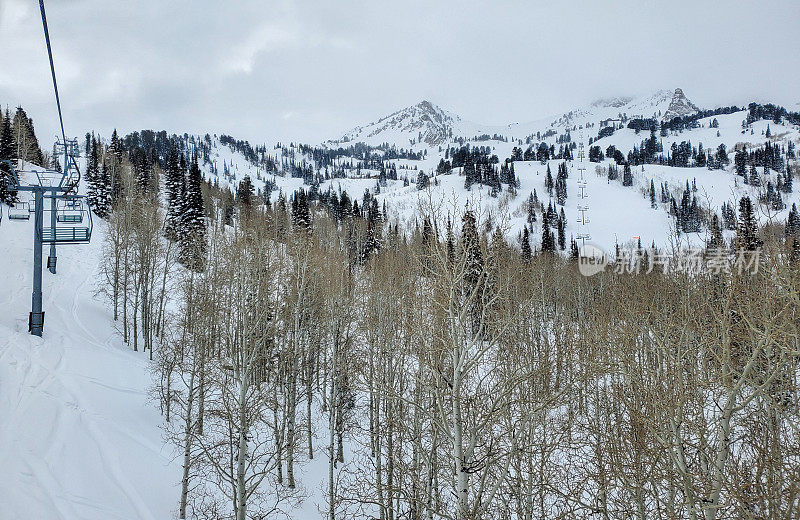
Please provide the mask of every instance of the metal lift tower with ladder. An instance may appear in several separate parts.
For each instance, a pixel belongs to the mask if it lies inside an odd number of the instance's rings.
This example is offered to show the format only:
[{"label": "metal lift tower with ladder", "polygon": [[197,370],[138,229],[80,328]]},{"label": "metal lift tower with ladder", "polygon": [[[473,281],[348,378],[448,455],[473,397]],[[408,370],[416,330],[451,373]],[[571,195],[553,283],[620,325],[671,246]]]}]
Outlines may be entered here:
[{"label": "metal lift tower with ladder", "polygon": [[[30,201],[17,203],[13,211],[9,209],[9,220],[30,220],[30,213],[34,214],[33,233],[33,280],[32,303],[29,319],[29,333],[42,337],[45,314],[42,307],[42,272],[43,248],[45,244],[51,244],[46,267],[55,275],[57,261],[56,244],[78,244],[90,242],[92,232],[92,215],[85,196],[77,194],[81,176],[77,162],[78,152],[77,139],[66,139],[45,11],[44,0],[40,0],[39,5],[52,76],[61,132],[61,140],[56,143],[57,155],[63,154],[63,171],[48,170],[16,171],[11,161],[4,161],[10,170],[18,192],[29,192],[32,196]],[[45,208],[45,199],[49,204],[49,209]]]}]

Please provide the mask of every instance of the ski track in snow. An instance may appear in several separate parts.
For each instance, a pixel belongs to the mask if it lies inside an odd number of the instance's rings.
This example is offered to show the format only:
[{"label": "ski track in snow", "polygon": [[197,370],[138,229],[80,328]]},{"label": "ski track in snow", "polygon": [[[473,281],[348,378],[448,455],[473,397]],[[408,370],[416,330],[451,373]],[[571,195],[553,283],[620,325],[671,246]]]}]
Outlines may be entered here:
[{"label": "ski track in snow", "polygon": [[0,519],[34,518],[77,519],[161,519],[174,517],[179,469],[162,443],[159,413],[146,394],[150,381],[146,354],[131,352],[116,336],[105,304],[94,295],[103,224],[95,225],[95,239],[90,245],[58,247],[58,275],[43,271],[44,309],[46,313],[44,338],[36,338],[27,333],[32,273],[32,222],[10,222],[5,218],[0,227],[0,241],[7,253],[0,258],[0,306],[0,416],[4,425],[0,432]]}]

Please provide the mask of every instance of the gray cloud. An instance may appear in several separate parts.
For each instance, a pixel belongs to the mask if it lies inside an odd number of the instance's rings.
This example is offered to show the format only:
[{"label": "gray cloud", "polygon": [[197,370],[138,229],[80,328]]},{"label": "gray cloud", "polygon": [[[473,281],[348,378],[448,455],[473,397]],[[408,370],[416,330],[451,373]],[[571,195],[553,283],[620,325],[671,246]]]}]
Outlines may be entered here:
[{"label": "gray cloud", "polygon": [[[113,2],[97,0],[49,0],[48,15],[68,132],[76,136],[93,129],[107,134],[115,127],[124,132],[149,127],[178,132],[225,132],[257,142],[279,138],[313,142],[337,136],[354,126],[426,97],[470,120],[494,124],[531,120],[568,110],[598,97],[642,93],[679,86],[700,106],[740,103],[755,99],[797,104],[800,64],[795,41],[800,19],[800,4],[791,1],[714,3],[674,1],[577,2],[567,3],[500,0],[490,3],[469,0],[437,2],[409,1],[256,1],[211,2],[204,0]],[[37,3],[30,0],[0,0],[0,103],[26,106],[46,144],[55,133],[56,119]]]}]

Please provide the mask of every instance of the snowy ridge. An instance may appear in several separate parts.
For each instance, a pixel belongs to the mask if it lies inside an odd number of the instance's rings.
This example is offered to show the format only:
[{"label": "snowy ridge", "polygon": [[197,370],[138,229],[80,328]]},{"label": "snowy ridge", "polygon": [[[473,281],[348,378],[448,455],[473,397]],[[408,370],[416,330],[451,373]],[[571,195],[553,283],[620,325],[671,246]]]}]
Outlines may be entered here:
[{"label": "snowy ridge", "polygon": [[369,144],[378,145],[388,142],[407,147],[412,145],[416,142],[421,142],[433,146],[439,145],[452,135],[454,126],[461,121],[459,117],[446,111],[426,99],[417,104],[397,111],[374,122],[364,126],[359,126],[348,132],[339,140],[331,143],[338,143],[363,142]]},{"label": "snowy ridge", "polygon": [[437,147],[460,138],[467,140],[480,135],[499,135],[513,139],[523,139],[527,136],[553,129],[567,129],[573,126],[619,119],[624,116],[628,118],[653,118],[659,120],[668,120],[674,117],[696,114],[699,110],[686,96],[680,87],[672,91],[663,89],[644,96],[624,96],[598,99],[586,106],[575,109],[563,114],[524,123],[514,122],[500,126],[487,125],[466,121],[456,114],[425,100],[387,115],[372,123],[354,128],[338,139],[327,141],[326,145],[341,145],[361,142],[373,146],[379,146],[386,143],[407,149],[422,146]]}]

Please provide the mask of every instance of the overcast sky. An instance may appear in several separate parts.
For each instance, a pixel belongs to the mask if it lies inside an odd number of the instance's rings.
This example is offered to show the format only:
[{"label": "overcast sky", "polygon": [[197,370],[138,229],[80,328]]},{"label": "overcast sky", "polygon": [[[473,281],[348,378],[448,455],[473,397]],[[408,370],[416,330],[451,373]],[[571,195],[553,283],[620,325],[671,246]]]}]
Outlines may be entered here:
[{"label": "overcast sky", "polygon": [[[417,0],[312,1],[218,0],[48,0],[47,13],[68,135],[81,135],[92,128],[107,136],[115,126],[121,133],[144,128],[193,133],[227,133],[256,142],[275,139],[319,142],[426,98],[470,121],[492,124],[534,120],[586,104],[599,97],[638,94],[680,87],[693,102],[704,108],[753,100],[773,100],[797,111],[800,98],[800,1],[714,1],[547,2],[499,0],[493,2]],[[0,0],[0,105],[23,105],[34,120],[43,146],[49,146],[58,126],[37,1],[33,0]]]}]

